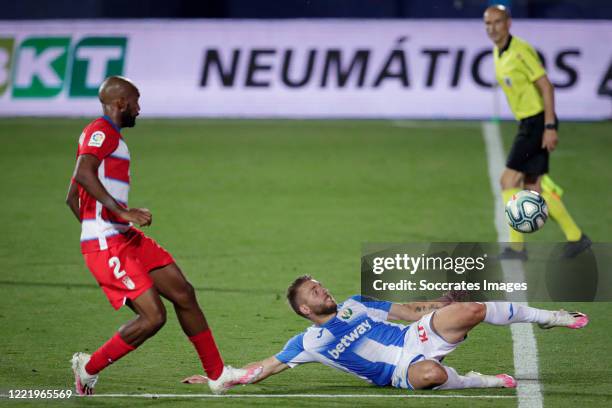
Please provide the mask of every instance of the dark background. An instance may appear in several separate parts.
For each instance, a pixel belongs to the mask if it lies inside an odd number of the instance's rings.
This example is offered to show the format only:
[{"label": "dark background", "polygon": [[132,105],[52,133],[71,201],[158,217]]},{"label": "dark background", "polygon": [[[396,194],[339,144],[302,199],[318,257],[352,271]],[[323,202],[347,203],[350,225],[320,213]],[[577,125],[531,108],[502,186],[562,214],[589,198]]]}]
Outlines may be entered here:
[{"label": "dark background", "polygon": [[511,6],[513,16],[518,18],[593,19],[612,19],[612,0],[501,0],[497,1],[479,0],[204,0],[198,1],[176,0],[69,0],[14,0],[4,2],[0,8],[0,20],[88,18],[281,18],[480,18],[484,9],[488,4],[501,3]]}]

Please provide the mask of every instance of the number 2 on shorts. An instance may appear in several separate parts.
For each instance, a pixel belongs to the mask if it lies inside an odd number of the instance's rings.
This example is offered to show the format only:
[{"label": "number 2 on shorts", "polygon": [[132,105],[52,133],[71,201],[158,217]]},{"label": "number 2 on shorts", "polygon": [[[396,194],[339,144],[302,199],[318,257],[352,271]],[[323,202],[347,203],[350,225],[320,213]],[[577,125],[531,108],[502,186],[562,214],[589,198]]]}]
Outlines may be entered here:
[{"label": "number 2 on shorts", "polygon": [[135,288],[133,281],[127,276],[125,270],[121,270],[121,262],[118,257],[114,256],[109,259],[108,263],[109,267],[113,268],[113,273],[116,279],[120,280],[127,288],[131,290]]}]

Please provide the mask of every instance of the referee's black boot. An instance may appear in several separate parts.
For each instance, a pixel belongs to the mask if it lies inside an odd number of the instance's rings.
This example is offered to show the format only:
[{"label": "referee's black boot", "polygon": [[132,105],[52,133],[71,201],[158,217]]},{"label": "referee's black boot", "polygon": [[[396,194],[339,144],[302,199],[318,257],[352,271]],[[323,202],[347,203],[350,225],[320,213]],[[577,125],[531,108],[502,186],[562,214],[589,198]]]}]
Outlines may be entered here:
[{"label": "referee's black boot", "polygon": [[567,242],[564,247],[562,257],[564,259],[574,258],[581,253],[586,250],[591,246],[592,242],[587,235],[583,233],[578,241]]},{"label": "referee's black boot", "polygon": [[497,257],[498,260],[516,260],[527,261],[528,257],[526,248],[519,251],[513,249],[509,247],[506,247]]}]

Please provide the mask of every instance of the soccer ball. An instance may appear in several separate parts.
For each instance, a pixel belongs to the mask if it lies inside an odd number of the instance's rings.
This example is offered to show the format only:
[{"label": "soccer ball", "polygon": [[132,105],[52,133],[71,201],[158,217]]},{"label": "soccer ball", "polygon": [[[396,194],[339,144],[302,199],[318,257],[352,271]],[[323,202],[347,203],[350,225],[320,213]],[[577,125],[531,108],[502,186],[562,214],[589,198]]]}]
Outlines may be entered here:
[{"label": "soccer ball", "polygon": [[548,208],[546,202],[539,193],[529,190],[523,190],[513,195],[506,205],[505,212],[508,223],[514,230],[524,233],[532,233],[542,228],[548,217]]}]

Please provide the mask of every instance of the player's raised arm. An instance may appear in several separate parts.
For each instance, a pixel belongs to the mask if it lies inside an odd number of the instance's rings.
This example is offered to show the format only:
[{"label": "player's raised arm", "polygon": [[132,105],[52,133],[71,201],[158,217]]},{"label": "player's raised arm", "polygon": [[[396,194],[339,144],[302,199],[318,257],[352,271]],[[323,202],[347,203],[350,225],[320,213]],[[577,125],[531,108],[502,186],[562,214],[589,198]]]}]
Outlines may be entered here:
[{"label": "player's raised arm", "polygon": [[391,320],[416,321],[425,315],[443,307],[449,303],[438,301],[432,301],[430,302],[412,302],[403,304],[395,303],[391,306],[387,319]]},{"label": "player's raised arm", "polygon": [[149,210],[137,208],[133,209],[128,209],[121,206],[117,202],[107,191],[98,178],[98,168],[100,165],[100,160],[95,156],[91,154],[83,154],[78,157],[75,170],[73,177],[76,182],[80,185],[92,196],[110,211],[129,222],[132,222],[141,226],[146,226],[151,224],[152,220],[152,216]]},{"label": "player's raised arm", "polygon": [[439,298],[433,301],[419,302],[412,302],[404,304],[392,304],[387,319],[390,320],[394,320],[415,321],[419,319],[423,316],[433,311],[441,308],[455,302],[459,302],[468,301],[468,294],[466,291],[452,290],[445,293]]}]

